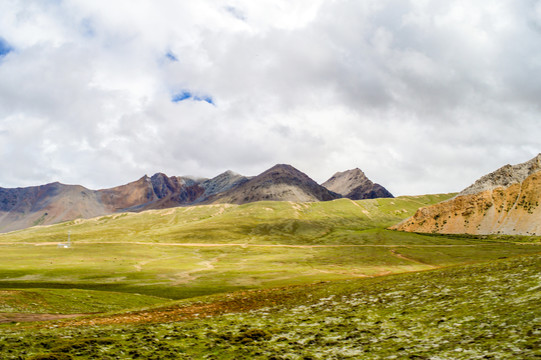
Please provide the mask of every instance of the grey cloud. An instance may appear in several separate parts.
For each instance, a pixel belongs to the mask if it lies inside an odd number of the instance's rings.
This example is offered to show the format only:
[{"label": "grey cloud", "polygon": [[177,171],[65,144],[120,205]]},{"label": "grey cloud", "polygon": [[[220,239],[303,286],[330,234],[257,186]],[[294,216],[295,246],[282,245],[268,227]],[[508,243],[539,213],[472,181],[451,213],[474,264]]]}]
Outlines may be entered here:
[{"label": "grey cloud", "polygon": [[[36,1],[31,12],[21,3],[0,4],[0,35],[10,39],[18,50],[0,61],[0,131],[2,158],[14,161],[0,165],[0,186],[20,186],[55,180],[81,184],[95,188],[118,185],[159,170],[173,175],[191,174],[211,177],[228,168],[251,176],[277,163],[290,163],[322,182],[337,171],[357,167],[396,194],[458,191],[480,176],[506,163],[523,162],[539,152],[539,139],[541,44],[538,40],[541,8],[537,3],[508,1],[450,2],[378,1],[264,2],[256,3],[238,0],[226,7],[207,1],[189,3],[167,2],[143,2],[125,7],[117,3],[67,1],[45,6]],[[171,94],[182,89],[211,95],[216,107],[201,101],[171,103]],[[163,61],[169,51],[179,61]]]}]

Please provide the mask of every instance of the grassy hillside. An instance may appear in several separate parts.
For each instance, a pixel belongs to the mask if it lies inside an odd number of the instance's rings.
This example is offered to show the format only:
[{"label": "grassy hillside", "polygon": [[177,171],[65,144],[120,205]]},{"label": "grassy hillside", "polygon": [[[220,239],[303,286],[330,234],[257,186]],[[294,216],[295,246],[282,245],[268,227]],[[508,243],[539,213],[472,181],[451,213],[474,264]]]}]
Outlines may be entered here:
[{"label": "grassy hillside", "polygon": [[129,308],[139,308],[164,303],[166,299],[148,296],[113,292],[70,289],[11,289],[7,290],[0,290],[0,313],[18,313],[41,314],[68,314],[97,313],[113,311],[117,311]]},{"label": "grassy hillside", "polygon": [[[386,227],[410,215],[420,206],[446,199],[452,195],[425,196],[355,201],[344,199],[330,202],[310,203],[264,202],[241,205],[218,205],[171,209],[134,214],[123,214],[29,229],[0,235],[0,288],[31,289],[36,288],[96,290],[143,294],[171,299],[178,299],[221,292],[392,274],[540,252],[540,245],[469,237],[434,236],[388,231]],[[70,230],[74,246],[68,249],[56,248],[56,242],[64,240]]]},{"label": "grassy hillside", "polygon": [[328,244],[340,242],[344,239],[334,236],[346,230],[363,230],[377,227],[384,228],[410,216],[420,207],[450,198],[453,194],[431,195],[355,201],[344,199],[327,202],[302,203],[280,202],[261,202],[239,205],[224,204],[166,209],[136,213],[124,213],[87,220],[78,220],[50,226],[36,227],[0,235],[0,242],[58,242],[67,240],[67,230],[71,231],[72,239],[77,242],[139,242],[208,243],[247,243],[270,244],[274,243],[313,244],[315,241]]},{"label": "grassy hillside", "polygon": [[37,327],[0,327],[0,356],[5,359],[69,359],[98,357],[102,359],[178,359],[478,359],[533,359],[541,356],[541,310],[538,305],[541,301],[541,256],[533,255],[478,264],[382,277],[335,282],[262,291],[254,291],[182,301],[176,305],[147,311],[75,320]]}]

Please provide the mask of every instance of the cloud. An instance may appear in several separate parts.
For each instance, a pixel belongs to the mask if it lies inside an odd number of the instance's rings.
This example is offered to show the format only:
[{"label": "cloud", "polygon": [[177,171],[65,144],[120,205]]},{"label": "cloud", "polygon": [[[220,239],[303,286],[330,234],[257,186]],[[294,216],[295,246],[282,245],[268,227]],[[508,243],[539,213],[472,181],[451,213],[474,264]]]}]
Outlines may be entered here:
[{"label": "cloud", "polygon": [[480,176],[505,164],[523,162],[540,152],[539,104],[541,59],[539,3],[483,0],[474,3],[413,1],[259,1],[231,0],[225,6],[212,1],[183,2],[173,1],[66,1],[13,1],[0,4],[0,94],[0,156],[0,186],[25,186],[58,180],[98,188],[118,185],[158,171],[173,175],[213,176],[227,169],[253,176],[276,163],[290,163],[321,182],[337,171],[358,167],[395,194],[460,191]]},{"label": "cloud", "polygon": [[234,17],[239,20],[244,21],[246,21],[246,17],[244,13],[238,9],[233,6],[226,6],[224,9]]}]

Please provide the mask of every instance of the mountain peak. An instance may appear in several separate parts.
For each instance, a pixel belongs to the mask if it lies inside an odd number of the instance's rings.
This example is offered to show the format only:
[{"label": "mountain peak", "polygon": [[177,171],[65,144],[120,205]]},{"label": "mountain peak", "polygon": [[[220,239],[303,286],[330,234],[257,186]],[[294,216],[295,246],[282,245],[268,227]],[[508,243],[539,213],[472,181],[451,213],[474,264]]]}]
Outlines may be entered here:
[{"label": "mountain peak", "polygon": [[157,172],[159,173],[156,173],[149,178],[152,180],[157,179],[161,179],[168,178],[168,176],[161,172]]},{"label": "mountain peak", "polygon": [[257,176],[260,176],[272,174],[275,176],[278,174],[287,174],[293,176],[299,176],[311,180],[307,175],[291,165],[287,164],[277,164],[265,171],[259,175]]},{"label": "mountain peak", "polygon": [[226,171],[222,173],[215,177],[232,177],[243,176],[231,170],[226,170]]},{"label": "mountain peak", "polygon": [[484,176],[479,179],[473,184],[460,192],[458,196],[476,194],[488,190],[492,190],[499,187],[507,188],[513,184],[521,183],[528,177],[534,173],[541,170],[541,154],[538,154],[537,156],[523,163],[512,165],[508,164],[500,168],[495,171]]},{"label": "mountain peak", "polygon": [[204,190],[204,195],[200,201],[204,201],[209,197],[216,194],[224,192],[230,189],[238,186],[247,181],[248,181],[248,178],[232,171],[228,170],[224,172],[211,179],[207,179],[201,183],[201,186]]},{"label": "mountain peak", "polygon": [[393,195],[382,186],[374,183],[369,179],[368,179],[363,171],[358,168],[335,173],[331,178],[322,184],[326,188],[345,197],[355,200],[364,199],[386,197],[393,197]]},{"label": "mountain peak", "polygon": [[326,201],[335,199],[341,197],[337,194],[333,193],[319,185],[305,174],[292,166],[287,164],[277,164],[255,177],[250,179],[241,185],[226,192],[213,199],[213,202],[228,203],[235,203],[239,204],[258,201],[294,201],[298,202],[317,201]]},{"label": "mountain peak", "polygon": [[290,170],[300,171],[295,168],[291,165],[287,164],[276,164],[266,171],[266,172],[279,170],[283,170],[292,171]]}]

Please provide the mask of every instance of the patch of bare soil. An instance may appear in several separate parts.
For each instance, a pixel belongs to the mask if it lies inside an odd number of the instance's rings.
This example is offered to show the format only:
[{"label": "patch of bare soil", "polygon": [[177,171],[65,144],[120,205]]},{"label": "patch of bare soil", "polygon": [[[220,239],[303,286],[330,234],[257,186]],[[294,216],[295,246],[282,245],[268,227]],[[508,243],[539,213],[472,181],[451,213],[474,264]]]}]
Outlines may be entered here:
[{"label": "patch of bare soil", "polygon": [[65,319],[69,318],[73,318],[83,316],[88,314],[44,314],[22,313],[0,313],[0,324],[7,323],[30,322],[44,321]]},{"label": "patch of bare soil", "polygon": [[438,268],[438,266],[437,266],[423,262],[408,257],[404,255],[399,253],[394,249],[390,249],[390,251],[391,255],[397,258],[412,262],[417,264],[429,266],[432,268]]},{"label": "patch of bare soil", "polygon": [[163,323],[209,317],[230,313],[239,313],[266,307],[273,307],[279,304],[287,303],[287,299],[296,296],[292,293],[282,291],[288,288],[295,288],[295,286],[284,288],[243,291],[225,296],[225,298],[209,303],[199,303],[147,310],[135,311],[127,313],[78,319],[59,322],[55,326],[85,326],[119,324],[154,323]]}]

